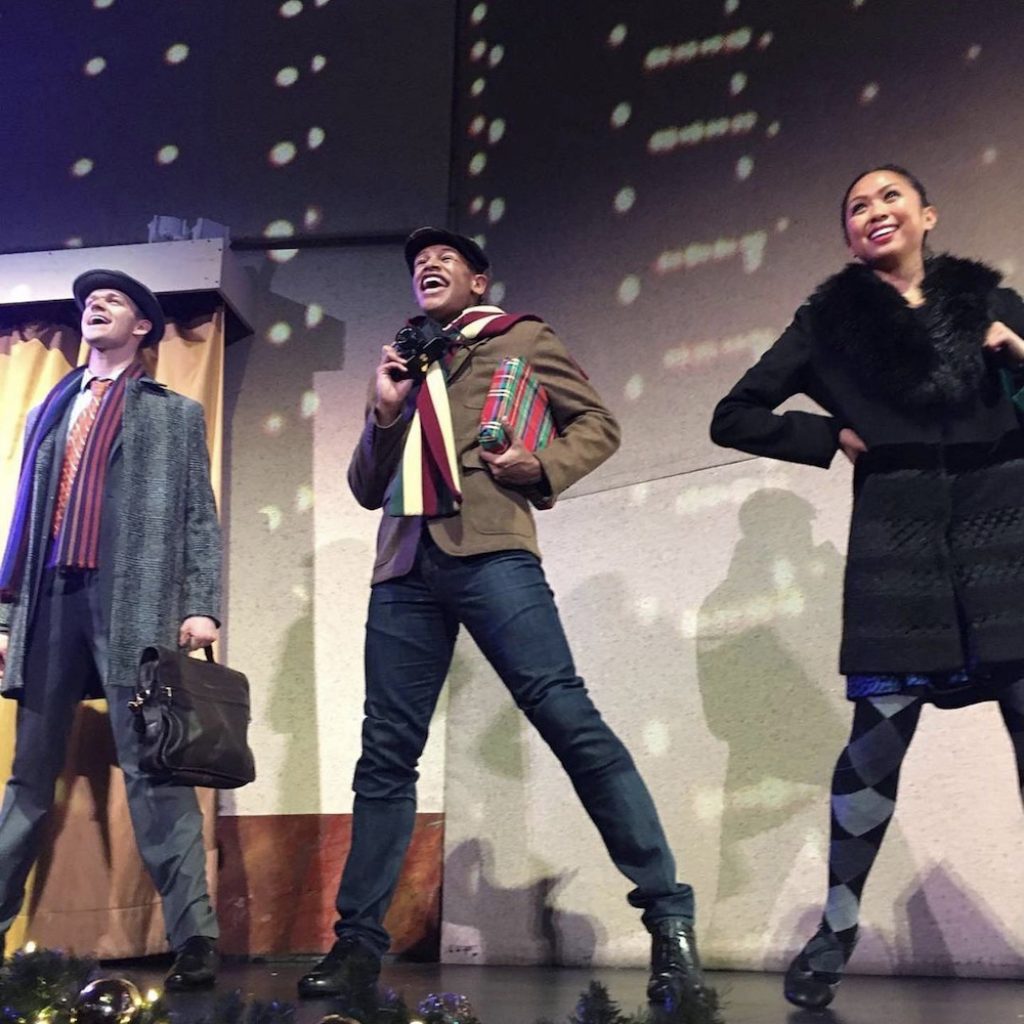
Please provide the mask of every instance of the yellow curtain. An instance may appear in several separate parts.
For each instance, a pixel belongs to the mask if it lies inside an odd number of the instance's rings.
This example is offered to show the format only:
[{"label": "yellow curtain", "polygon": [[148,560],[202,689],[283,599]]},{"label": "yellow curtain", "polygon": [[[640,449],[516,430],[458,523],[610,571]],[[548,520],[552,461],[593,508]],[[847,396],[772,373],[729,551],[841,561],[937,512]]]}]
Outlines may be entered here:
[{"label": "yellow curtain", "polygon": [[[23,910],[8,936],[8,951],[29,939],[43,945],[114,958],[160,952],[167,947],[159,901],[135,849],[122,779],[116,765],[104,701],[83,702],[77,717],[44,848],[30,883]],[[73,365],[86,361],[88,352],[76,329],[55,323],[0,324],[0,542],[4,541],[13,506],[26,414]],[[155,379],[203,404],[207,423],[213,487],[219,503],[223,421],[224,309],[219,305],[194,315],[168,320],[165,337],[155,349],[144,350],[144,360]],[[0,699],[0,783],[8,778],[13,750],[16,704]],[[216,893],[216,858],[214,842],[215,793],[199,790],[204,813],[207,872],[213,897]]]}]

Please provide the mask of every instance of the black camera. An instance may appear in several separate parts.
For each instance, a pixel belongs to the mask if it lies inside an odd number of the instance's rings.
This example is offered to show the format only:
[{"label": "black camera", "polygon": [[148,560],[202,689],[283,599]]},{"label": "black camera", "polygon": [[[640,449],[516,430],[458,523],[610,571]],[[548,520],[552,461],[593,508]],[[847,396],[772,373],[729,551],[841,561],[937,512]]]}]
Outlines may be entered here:
[{"label": "black camera", "polygon": [[431,364],[444,356],[449,347],[458,342],[459,336],[457,332],[446,331],[434,322],[428,319],[410,324],[402,328],[397,332],[393,346],[396,352],[406,363],[405,371],[395,369],[390,371],[390,376],[396,380],[412,379],[419,380],[425,376]]}]

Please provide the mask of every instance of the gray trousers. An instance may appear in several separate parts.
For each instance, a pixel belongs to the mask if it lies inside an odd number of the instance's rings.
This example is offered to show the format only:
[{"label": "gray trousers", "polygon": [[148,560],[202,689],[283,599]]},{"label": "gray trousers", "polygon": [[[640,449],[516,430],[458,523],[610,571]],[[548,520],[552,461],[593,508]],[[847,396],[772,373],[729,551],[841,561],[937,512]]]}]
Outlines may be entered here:
[{"label": "gray trousers", "polygon": [[173,949],[195,935],[218,938],[218,924],[207,891],[201,812],[192,787],[152,786],[138,767],[137,739],[127,704],[132,692],[128,685],[109,685],[106,679],[108,630],[103,582],[98,571],[45,571],[26,654],[25,689],[18,709],[14,761],[0,812],[0,936],[6,933],[23,904],[26,879],[39,853],[44,825],[63,766],[76,708],[88,685],[99,677],[109,704],[110,721],[139,852],[161,897],[167,937]]}]

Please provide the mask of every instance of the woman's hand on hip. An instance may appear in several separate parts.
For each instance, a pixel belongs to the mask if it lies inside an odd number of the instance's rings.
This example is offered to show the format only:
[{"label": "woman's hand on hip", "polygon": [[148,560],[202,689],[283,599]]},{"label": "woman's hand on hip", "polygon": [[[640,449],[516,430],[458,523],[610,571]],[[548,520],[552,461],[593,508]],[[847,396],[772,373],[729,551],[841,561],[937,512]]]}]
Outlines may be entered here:
[{"label": "woman's hand on hip", "polygon": [[852,428],[845,427],[840,430],[838,437],[839,446],[851,464],[855,464],[859,456],[867,451],[867,447],[865,443],[861,438]]},{"label": "woman's hand on hip", "polygon": [[995,321],[989,326],[983,344],[983,348],[1004,357],[1009,364],[1019,364],[1024,363],[1024,339],[1001,321]]}]

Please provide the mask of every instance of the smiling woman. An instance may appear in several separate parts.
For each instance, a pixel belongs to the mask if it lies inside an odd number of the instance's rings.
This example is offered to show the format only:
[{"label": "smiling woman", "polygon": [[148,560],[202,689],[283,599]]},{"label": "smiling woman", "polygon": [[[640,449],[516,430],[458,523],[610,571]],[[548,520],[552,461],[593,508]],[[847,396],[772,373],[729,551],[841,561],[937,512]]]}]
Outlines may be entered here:
[{"label": "smiling woman", "polygon": [[[710,431],[714,442],[759,455],[826,468],[840,449],[855,466],[853,508],[845,582],[840,670],[847,675],[847,695],[854,705],[852,734],[833,774],[829,888],[821,926],[786,971],[785,995],[795,1005],[817,1009],[828,1005],[856,943],[861,894],[894,810],[901,765],[926,701],[947,709],[987,701],[997,701],[1015,748],[1019,783],[1024,789],[1024,439],[1011,396],[1024,385],[1024,301],[1000,284],[1000,274],[980,263],[928,252],[924,241],[939,219],[920,180],[898,165],[887,164],[858,175],[842,197],[843,236],[855,261],[819,286],[781,337],[716,407]],[[798,392],[813,398],[826,414],[774,410]]]}]

